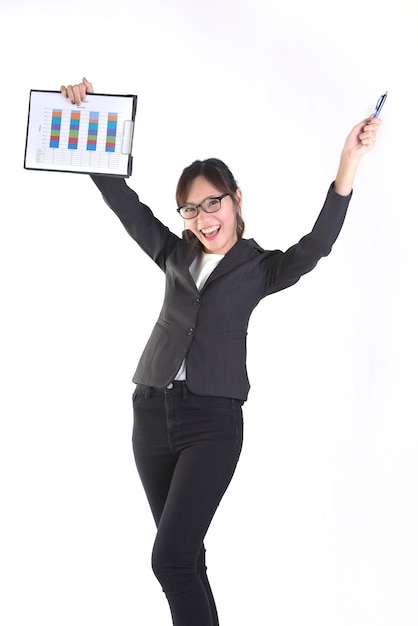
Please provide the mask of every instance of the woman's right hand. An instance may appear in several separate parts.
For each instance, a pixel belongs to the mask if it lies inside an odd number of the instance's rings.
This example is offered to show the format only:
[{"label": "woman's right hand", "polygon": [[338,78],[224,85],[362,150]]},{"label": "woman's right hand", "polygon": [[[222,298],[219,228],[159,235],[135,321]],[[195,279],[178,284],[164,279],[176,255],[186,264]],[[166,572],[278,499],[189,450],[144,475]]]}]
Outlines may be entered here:
[{"label": "woman's right hand", "polygon": [[65,86],[63,85],[60,90],[63,95],[70,100],[72,104],[80,105],[86,98],[86,93],[94,93],[93,85],[85,78],[83,78],[82,82],[78,84]]}]

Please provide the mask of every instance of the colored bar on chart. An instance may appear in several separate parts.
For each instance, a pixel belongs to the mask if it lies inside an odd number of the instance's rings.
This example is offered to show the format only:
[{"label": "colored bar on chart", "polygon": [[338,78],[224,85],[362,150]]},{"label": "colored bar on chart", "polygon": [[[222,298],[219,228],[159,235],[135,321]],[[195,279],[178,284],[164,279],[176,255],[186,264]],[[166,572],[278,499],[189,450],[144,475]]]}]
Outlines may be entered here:
[{"label": "colored bar on chart", "polygon": [[80,124],[80,111],[71,111],[70,126],[68,144],[68,149],[78,149],[78,140]]},{"label": "colored bar on chart", "polygon": [[54,109],[52,111],[51,129],[50,138],[50,148],[59,148],[61,126],[62,116],[62,110]]},{"label": "colored bar on chart", "polygon": [[106,143],[105,152],[115,152],[116,140],[117,121],[118,115],[117,113],[108,113],[107,130],[106,139]]},{"label": "colored bar on chart", "polygon": [[97,140],[99,120],[99,112],[95,112],[91,111],[89,117],[87,144],[86,149],[92,151],[96,151],[97,147]]}]

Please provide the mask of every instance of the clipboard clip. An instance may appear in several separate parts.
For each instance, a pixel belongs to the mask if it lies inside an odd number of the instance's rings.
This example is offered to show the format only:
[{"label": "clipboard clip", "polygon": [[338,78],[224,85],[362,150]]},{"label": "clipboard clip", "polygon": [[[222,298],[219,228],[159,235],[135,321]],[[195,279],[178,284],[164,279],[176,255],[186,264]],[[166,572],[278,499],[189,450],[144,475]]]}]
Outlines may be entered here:
[{"label": "clipboard clip", "polygon": [[123,125],[123,129],[121,147],[121,154],[131,155],[133,142],[134,128],[134,120],[125,120]]}]

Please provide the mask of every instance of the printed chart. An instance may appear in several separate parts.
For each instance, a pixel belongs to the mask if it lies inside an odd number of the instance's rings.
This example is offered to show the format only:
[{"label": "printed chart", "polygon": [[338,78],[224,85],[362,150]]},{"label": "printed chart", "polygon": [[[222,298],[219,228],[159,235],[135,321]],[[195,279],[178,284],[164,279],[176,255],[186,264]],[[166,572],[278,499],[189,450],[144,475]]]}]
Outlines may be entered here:
[{"label": "printed chart", "polygon": [[118,133],[118,112],[84,111],[69,109],[44,109],[44,124],[45,132],[42,144],[37,151],[37,161],[43,163],[53,163],[58,164],[69,163],[113,169],[119,167],[119,156],[121,152],[122,133],[123,129],[119,128]]},{"label": "printed chart", "polygon": [[[49,106],[45,92],[31,92],[32,99],[34,93],[42,95],[42,102],[37,103],[36,111],[31,107],[29,117],[27,142],[25,156],[25,166],[29,169],[40,169],[94,173],[106,173],[127,176],[131,173],[131,154],[135,109],[132,105],[132,97],[95,95],[88,96],[88,102],[84,102],[80,107],[68,106],[68,101],[58,92],[48,92],[59,106]],[[116,97],[126,106],[126,98],[131,98],[127,111],[121,108],[120,102],[115,102]],[[109,105],[119,104],[110,110]]]}]

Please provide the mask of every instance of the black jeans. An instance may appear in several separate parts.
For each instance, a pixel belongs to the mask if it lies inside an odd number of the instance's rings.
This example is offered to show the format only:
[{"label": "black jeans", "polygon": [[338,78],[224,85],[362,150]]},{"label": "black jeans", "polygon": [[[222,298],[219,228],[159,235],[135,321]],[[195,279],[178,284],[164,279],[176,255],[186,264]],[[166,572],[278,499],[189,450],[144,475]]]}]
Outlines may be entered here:
[{"label": "black jeans", "polygon": [[176,382],[163,390],[138,385],[133,395],[134,416],[133,445],[135,460],[157,527],[157,532],[152,555],[152,568],[161,585],[169,603],[174,626],[219,626],[217,611],[206,572],[204,538],[215,512],[232,478],[241,452],[243,432],[241,401],[226,398],[197,396],[188,392],[185,382]]}]

